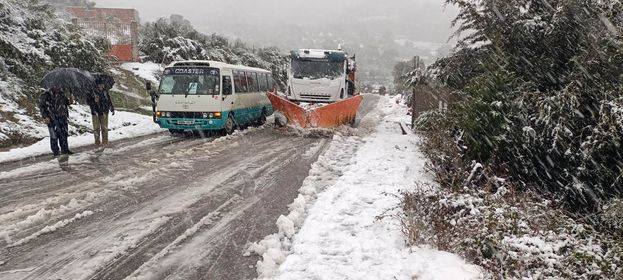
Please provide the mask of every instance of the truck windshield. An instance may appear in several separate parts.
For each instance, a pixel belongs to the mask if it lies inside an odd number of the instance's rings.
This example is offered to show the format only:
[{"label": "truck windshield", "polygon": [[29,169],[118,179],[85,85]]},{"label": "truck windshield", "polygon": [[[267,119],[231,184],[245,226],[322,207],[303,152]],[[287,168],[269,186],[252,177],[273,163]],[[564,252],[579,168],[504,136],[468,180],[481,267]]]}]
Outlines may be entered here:
[{"label": "truck windshield", "polygon": [[218,69],[208,68],[192,68],[178,67],[176,68],[170,68],[166,69],[161,80],[159,91],[160,94],[185,95],[216,95],[220,94],[220,79]]},{"label": "truck windshield", "polygon": [[343,66],[343,62],[320,61],[316,60],[292,60],[291,63],[293,77],[300,79],[304,78],[315,79],[319,79],[323,78],[334,79],[339,77],[343,75],[344,71]]}]

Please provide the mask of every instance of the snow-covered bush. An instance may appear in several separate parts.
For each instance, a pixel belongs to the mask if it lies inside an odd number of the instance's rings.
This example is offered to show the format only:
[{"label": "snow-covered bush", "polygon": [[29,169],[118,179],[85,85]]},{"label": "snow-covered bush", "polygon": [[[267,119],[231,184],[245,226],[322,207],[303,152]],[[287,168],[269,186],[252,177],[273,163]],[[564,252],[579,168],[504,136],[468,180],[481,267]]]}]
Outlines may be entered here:
[{"label": "snow-covered bush", "polygon": [[542,193],[551,193],[564,200],[570,208],[579,211],[598,211],[602,202],[623,193],[623,182],[620,175],[623,167],[621,112],[623,93],[623,32],[623,6],[619,0],[596,1],[574,0],[537,1],[527,0],[499,1],[491,0],[477,1],[447,0],[448,3],[458,5],[461,11],[455,22],[464,34],[455,53],[433,65],[437,78],[461,97],[448,115],[453,136],[460,134],[465,149],[461,154],[466,163],[473,160],[489,165],[506,167],[496,171],[508,174],[513,179]]},{"label": "snow-covered bush", "polygon": [[623,200],[616,198],[618,199],[613,199],[607,203],[606,202],[602,208],[600,216],[601,222],[602,220],[603,225],[614,231],[614,232],[620,236],[623,235]]},{"label": "snow-covered bush", "polygon": [[27,1],[5,0],[0,3],[0,14],[2,18],[0,25],[0,57],[6,66],[4,74],[11,74],[26,81],[38,80],[45,71],[55,67],[78,67],[87,70],[100,71],[106,68],[107,64],[99,49],[91,42],[83,37],[73,25],[58,19],[49,5],[43,4],[36,0]]},{"label": "snow-covered bush", "polygon": [[441,249],[457,253],[487,270],[490,279],[618,279],[623,269],[623,254],[621,240],[599,231],[589,225],[577,222],[562,209],[551,201],[541,199],[530,193],[518,194],[509,184],[499,189],[494,196],[487,192],[465,188],[457,193],[446,189],[422,188],[418,191],[404,194],[402,206],[405,214],[402,218],[403,231],[406,235],[408,243],[412,245],[429,244]]},{"label": "snow-covered bush", "polygon": [[445,117],[443,111],[437,110],[429,110],[431,111],[426,111],[421,113],[415,120],[414,126],[416,130],[424,131],[432,129],[438,119]]}]

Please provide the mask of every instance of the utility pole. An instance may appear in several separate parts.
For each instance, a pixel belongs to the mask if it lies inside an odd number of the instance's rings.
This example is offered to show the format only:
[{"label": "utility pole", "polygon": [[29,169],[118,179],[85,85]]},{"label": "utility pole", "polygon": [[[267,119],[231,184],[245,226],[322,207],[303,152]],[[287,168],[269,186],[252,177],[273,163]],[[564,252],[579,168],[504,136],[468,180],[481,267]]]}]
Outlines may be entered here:
[{"label": "utility pole", "polygon": [[132,54],[132,61],[139,61],[139,55],[138,57],[139,49],[138,51],[139,34],[139,30],[138,32],[139,26],[137,20],[132,20],[130,26],[130,31],[131,35],[130,38]]},{"label": "utility pole", "polygon": [[[412,93],[410,105],[411,109],[411,128],[415,130],[416,110],[416,89],[415,85],[411,84],[412,89]],[[414,55],[413,60],[413,72],[415,75],[415,71],[418,69],[419,65],[419,57]]]}]

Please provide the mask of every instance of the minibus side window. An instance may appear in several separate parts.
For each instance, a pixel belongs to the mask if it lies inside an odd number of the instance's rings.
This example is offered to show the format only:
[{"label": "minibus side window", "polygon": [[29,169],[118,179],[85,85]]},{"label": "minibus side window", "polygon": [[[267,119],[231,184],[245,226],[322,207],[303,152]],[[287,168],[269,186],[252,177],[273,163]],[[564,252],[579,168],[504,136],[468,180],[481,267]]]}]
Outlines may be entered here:
[{"label": "minibus side window", "polygon": [[235,71],[234,74],[234,81],[235,89],[236,93],[241,93],[248,92],[247,83],[247,81],[243,71]]},{"label": "minibus side window", "polygon": [[256,73],[252,72],[246,72],[247,76],[248,85],[248,92],[257,92],[259,91],[257,87],[257,78]]},{"label": "minibus side window", "polygon": [[268,91],[267,74],[263,73],[259,74],[258,73],[258,77],[260,89],[261,92],[265,92]]},{"label": "minibus side window", "polygon": [[225,95],[231,95],[232,93],[232,86],[231,77],[229,76],[223,76],[222,79],[222,94]]}]

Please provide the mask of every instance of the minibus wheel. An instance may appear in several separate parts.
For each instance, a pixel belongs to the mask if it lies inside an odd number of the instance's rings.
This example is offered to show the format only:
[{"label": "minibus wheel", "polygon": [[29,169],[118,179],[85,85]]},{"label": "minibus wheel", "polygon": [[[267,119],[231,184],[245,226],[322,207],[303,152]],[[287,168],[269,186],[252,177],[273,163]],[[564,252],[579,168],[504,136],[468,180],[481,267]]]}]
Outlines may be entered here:
[{"label": "minibus wheel", "polygon": [[264,125],[267,121],[266,111],[267,110],[263,109],[260,116],[258,120],[258,126],[260,126]]},{"label": "minibus wheel", "polygon": [[226,133],[227,134],[231,134],[234,132],[236,125],[232,115],[231,113],[228,117],[228,118],[226,121],[224,129]]},{"label": "minibus wheel", "polygon": [[182,130],[173,129],[169,129],[170,134],[175,135],[173,136],[177,136],[183,134],[184,131]]}]

